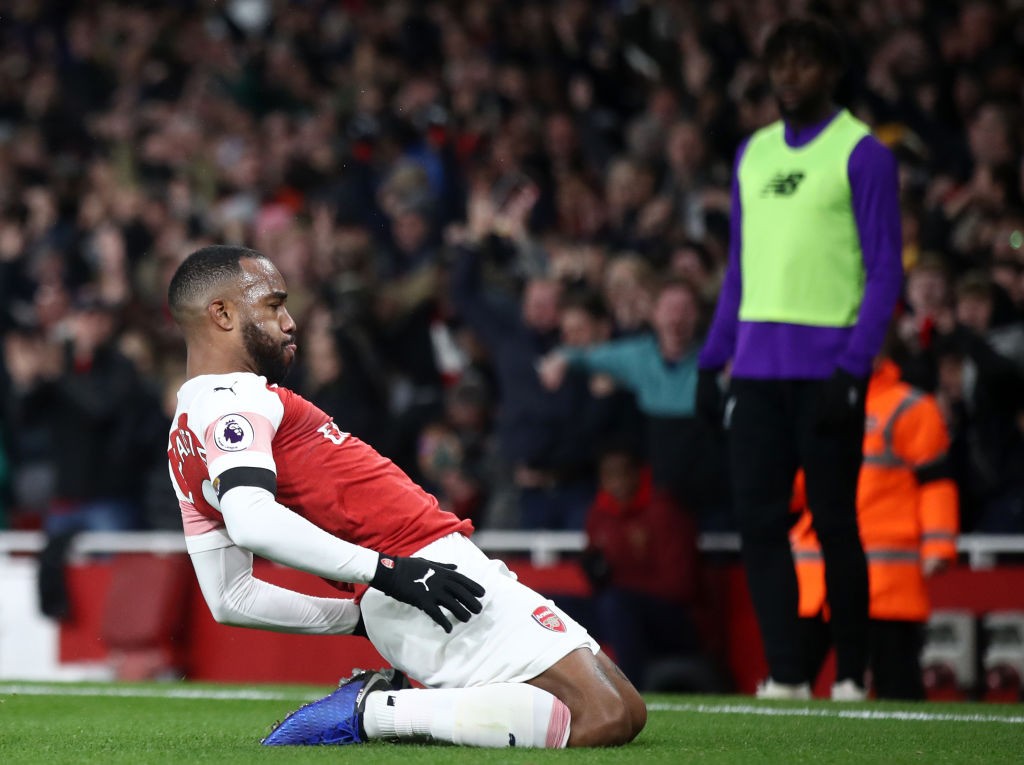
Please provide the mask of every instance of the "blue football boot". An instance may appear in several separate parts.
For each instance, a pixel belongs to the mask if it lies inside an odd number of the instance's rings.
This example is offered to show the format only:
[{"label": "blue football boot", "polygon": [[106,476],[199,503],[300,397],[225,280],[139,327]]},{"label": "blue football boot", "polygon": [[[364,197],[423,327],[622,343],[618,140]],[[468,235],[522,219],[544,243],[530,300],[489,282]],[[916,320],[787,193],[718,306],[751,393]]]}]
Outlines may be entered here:
[{"label": "blue football boot", "polygon": [[368,694],[380,690],[395,690],[409,685],[403,673],[388,669],[373,671],[358,671],[342,682],[337,690],[323,698],[305,705],[288,715],[260,744],[268,746],[295,745],[342,745],[362,743],[367,739],[362,724],[362,715]]}]

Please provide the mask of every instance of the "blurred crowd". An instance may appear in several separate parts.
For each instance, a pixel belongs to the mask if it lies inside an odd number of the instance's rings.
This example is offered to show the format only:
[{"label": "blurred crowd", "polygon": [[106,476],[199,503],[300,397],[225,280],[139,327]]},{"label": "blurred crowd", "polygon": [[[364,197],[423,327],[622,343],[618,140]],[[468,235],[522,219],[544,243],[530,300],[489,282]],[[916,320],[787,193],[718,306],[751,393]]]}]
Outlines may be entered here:
[{"label": "blurred crowd", "polygon": [[[732,157],[741,138],[778,116],[757,55],[766,32],[789,13],[816,11],[835,20],[850,44],[841,98],[900,158],[906,288],[897,322],[905,379],[936,394],[950,426],[964,531],[1024,532],[1024,5],[994,1],[572,0],[505,2],[497,0],[242,0],[158,2],[11,0],[0,19],[0,474],[2,525],[49,530],[181,527],[166,468],[166,435],[184,370],[184,347],[164,305],[168,278],[184,255],[208,243],[242,243],[270,254],[289,284],[289,308],[299,324],[299,363],[286,383],[404,468],[452,510],[483,527],[581,529],[598,510],[622,519],[656,496],[691,512],[701,530],[731,528],[721,438],[693,417],[695,360],[726,262]],[[646,374],[628,358],[614,370],[580,361],[627,342],[659,349],[671,374]],[[627,488],[601,485],[599,464],[613,455],[632,470]],[[654,535],[633,534],[639,562],[660,548]]]}]

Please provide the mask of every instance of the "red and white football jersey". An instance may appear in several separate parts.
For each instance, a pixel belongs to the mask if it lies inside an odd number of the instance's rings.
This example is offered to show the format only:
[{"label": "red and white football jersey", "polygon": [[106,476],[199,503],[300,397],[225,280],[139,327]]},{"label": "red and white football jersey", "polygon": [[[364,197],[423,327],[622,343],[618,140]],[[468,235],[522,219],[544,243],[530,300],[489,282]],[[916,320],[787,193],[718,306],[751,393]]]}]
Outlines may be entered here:
[{"label": "red and white football jersey", "polygon": [[441,509],[435,498],[412,481],[399,467],[357,438],[340,430],[328,415],[298,395],[250,372],[221,375],[204,375],[189,380],[181,387],[168,445],[169,469],[181,509],[186,538],[224,528],[215,488],[219,476],[233,467],[252,467],[272,470],[277,476],[277,501],[338,538],[380,552],[403,557],[453,532],[471,535],[473,524]]}]

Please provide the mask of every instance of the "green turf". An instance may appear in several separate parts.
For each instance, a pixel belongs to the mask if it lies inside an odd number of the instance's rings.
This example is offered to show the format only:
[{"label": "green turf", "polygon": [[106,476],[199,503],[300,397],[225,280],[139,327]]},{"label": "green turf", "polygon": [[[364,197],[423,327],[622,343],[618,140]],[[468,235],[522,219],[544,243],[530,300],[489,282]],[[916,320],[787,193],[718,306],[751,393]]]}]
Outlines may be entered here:
[{"label": "green turf", "polygon": [[[651,696],[649,725],[634,743],[621,749],[553,751],[521,750],[479,750],[441,746],[376,744],[362,746],[262,748],[257,742],[273,722],[326,689],[292,686],[241,687],[182,684],[119,685],[115,686],[13,684],[0,682],[0,763],[187,763],[256,763],[357,762],[363,765],[414,762],[418,765],[458,763],[793,763],[1024,763],[1024,705],[878,703],[838,705],[827,702],[758,702],[746,697]],[[264,692],[264,699],[167,697],[196,691],[235,695],[239,692]],[[122,697],[93,695],[98,691],[132,694]],[[901,714],[924,715],[929,719],[897,719]]]}]

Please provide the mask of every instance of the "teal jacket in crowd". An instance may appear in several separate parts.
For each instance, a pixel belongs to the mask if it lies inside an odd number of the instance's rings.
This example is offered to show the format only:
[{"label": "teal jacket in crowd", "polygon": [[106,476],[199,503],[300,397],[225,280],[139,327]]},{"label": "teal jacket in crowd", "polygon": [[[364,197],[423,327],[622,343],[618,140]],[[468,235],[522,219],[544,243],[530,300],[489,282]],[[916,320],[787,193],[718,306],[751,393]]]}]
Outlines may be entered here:
[{"label": "teal jacket in crowd", "polygon": [[654,335],[647,334],[604,343],[587,348],[561,348],[571,367],[594,373],[606,373],[635,394],[639,409],[650,417],[693,417],[698,366],[697,361],[702,346],[696,342],[679,362],[670,363],[663,358]]}]

